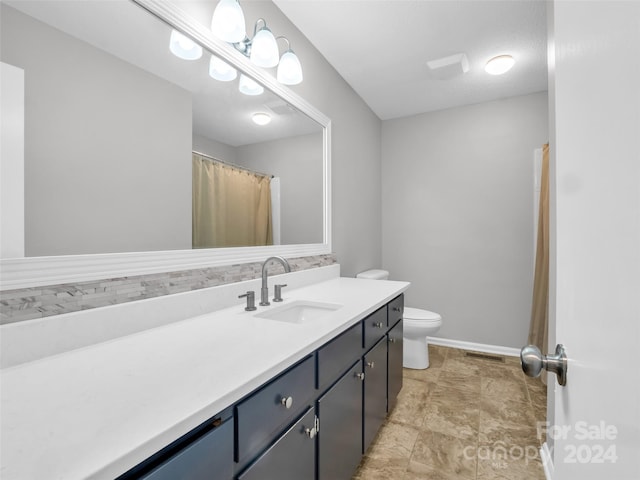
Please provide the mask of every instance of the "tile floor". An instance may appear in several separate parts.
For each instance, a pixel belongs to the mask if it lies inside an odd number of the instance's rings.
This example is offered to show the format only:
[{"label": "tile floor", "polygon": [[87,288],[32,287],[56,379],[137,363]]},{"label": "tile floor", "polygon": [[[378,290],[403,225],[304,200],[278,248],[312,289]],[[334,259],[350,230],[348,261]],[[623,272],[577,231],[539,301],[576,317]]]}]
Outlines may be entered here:
[{"label": "tile floor", "polygon": [[522,373],[518,357],[504,357],[505,363],[466,356],[463,350],[434,346],[430,346],[430,368],[423,370],[404,369],[403,387],[396,406],[366,454],[353,480],[416,480],[545,480],[538,448],[544,440],[537,435],[537,422],[544,422],[546,418],[546,388],[539,379],[531,379]]}]

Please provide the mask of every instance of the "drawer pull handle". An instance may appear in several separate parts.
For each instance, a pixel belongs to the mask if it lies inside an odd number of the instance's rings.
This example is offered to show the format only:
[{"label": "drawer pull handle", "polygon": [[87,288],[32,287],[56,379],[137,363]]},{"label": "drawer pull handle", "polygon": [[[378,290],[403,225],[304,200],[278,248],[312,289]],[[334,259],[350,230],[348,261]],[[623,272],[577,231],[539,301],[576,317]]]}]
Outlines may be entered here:
[{"label": "drawer pull handle", "polygon": [[390,343],[396,343],[397,341],[397,339],[392,337],[390,337],[389,340]]},{"label": "drawer pull handle", "polygon": [[355,375],[359,380],[364,381],[365,375],[363,372],[361,373],[356,373]]},{"label": "drawer pull handle", "polygon": [[367,366],[372,369],[375,367],[375,362],[371,361],[372,362],[367,362]]},{"label": "drawer pull handle", "polygon": [[373,326],[379,328],[383,328],[383,323],[381,322],[375,322],[374,321]]},{"label": "drawer pull handle", "polygon": [[305,428],[304,433],[311,439],[315,438],[316,434],[317,433],[316,428]]},{"label": "drawer pull handle", "polygon": [[399,307],[392,307],[392,311],[400,312],[403,310]]},{"label": "drawer pull handle", "polygon": [[292,407],[293,403],[293,399],[290,395],[289,397],[282,397],[280,402],[285,408],[289,409]]}]

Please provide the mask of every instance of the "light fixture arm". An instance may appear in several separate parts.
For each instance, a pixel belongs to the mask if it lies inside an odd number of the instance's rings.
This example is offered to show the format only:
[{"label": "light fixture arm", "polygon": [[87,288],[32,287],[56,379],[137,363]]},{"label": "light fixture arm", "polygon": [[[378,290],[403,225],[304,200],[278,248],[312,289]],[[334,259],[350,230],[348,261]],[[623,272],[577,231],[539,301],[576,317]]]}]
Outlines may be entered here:
[{"label": "light fixture arm", "polygon": [[[252,39],[246,36],[242,41],[232,44],[235,49],[247,57],[250,57],[252,44]],[[258,26],[261,21],[263,24],[263,28],[267,28],[266,20],[262,18],[258,18],[254,24],[253,35],[254,38],[258,30]]]},{"label": "light fixture arm", "polygon": [[280,39],[282,39],[286,42],[287,46],[287,50],[291,50],[290,43],[290,41],[285,36],[281,35],[276,37],[276,41]]},{"label": "light fixture arm", "polygon": [[255,23],[254,25],[253,36],[255,37],[256,34],[258,30],[258,25],[261,20],[263,24],[263,28],[267,28],[267,24],[265,19],[261,18],[258,18]]}]

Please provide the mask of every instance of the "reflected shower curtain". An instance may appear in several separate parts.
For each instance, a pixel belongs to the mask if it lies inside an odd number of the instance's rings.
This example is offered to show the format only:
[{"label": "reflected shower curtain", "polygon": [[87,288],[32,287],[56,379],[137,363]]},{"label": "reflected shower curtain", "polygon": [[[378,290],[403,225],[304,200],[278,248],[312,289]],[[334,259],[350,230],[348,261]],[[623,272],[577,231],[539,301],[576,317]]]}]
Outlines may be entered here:
[{"label": "reflected shower curtain", "polygon": [[540,191],[536,254],[535,263],[534,285],[531,318],[528,340],[529,344],[536,345],[543,353],[547,353],[549,286],[549,144],[545,144],[543,148]]},{"label": "reflected shower curtain", "polygon": [[192,238],[193,248],[203,248],[272,245],[270,177],[243,170],[215,161],[194,153],[192,159],[193,179],[192,226]]}]

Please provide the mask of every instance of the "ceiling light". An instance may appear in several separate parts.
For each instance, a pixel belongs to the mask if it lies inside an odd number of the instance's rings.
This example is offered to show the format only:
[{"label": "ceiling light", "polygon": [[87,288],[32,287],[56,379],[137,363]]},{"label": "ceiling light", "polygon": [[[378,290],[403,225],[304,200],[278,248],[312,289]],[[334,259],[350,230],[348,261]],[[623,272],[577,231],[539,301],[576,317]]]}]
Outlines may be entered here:
[{"label": "ceiling light", "polygon": [[214,55],[212,55],[210,60],[209,71],[209,75],[213,78],[220,81],[233,81],[237,76],[237,70]]},{"label": "ceiling light", "polygon": [[170,38],[170,51],[179,58],[186,60],[196,60],[201,58],[203,52],[202,47],[181,33],[176,30],[172,30]]},{"label": "ceiling light", "polygon": [[[267,68],[273,67],[279,64],[279,53],[276,40],[270,29],[266,25],[266,21],[261,18],[256,21],[254,29],[254,36],[251,42],[250,59],[256,65]],[[261,20],[263,23],[263,27],[256,31],[257,25]]]},{"label": "ceiling light", "polygon": [[211,26],[211,31],[220,39],[229,43],[242,42],[246,35],[245,19],[242,9],[237,0],[220,0],[214,11]]},{"label": "ceiling light", "polygon": [[279,36],[278,39],[282,38],[286,41],[288,50],[281,57],[278,65],[277,74],[277,80],[281,83],[287,85],[296,85],[302,82],[303,78],[302,70],[300,62],[298,58],[292,50],[291,50],[289,42],[284,36]]},{"label": "ceiling light", "polygon": [[269,124],[271,121],[271,116],[266,113],[260,112],[258,113],[254,113],[252,117],[253,122],[261,126]]},{"label": "ceiling light", "polygon": [[505,73],[510,70],[513,66],[515,62],[512,56],[508,55],[501,55],[493,58],[488,61],[485,67],[486,72],[492,75],[500,75]]},{"label": "ceiling light", "polygon": [[242,74],[241,73],[239,83],[239,88],[240,92],[244,94],[253,96],[262,94],[264,92],[264,88],[252,79]]}]

